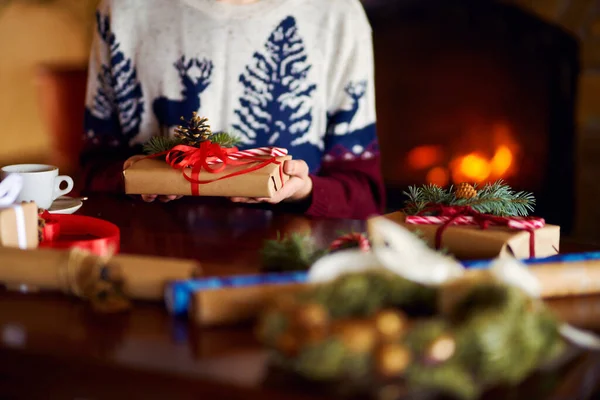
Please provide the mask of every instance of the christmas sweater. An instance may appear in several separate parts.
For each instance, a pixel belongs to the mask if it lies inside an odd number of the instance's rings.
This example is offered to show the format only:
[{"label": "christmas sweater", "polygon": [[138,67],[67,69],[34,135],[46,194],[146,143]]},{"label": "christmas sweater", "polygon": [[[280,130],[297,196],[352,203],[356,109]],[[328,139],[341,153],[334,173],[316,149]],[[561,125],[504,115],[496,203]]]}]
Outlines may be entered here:
[{"label": "christmas sweater", "polygon": [[91,52],[85,115],[85,150],[83,156],[87,190],[109,190],[121,185],[120,163],[154,135],[172,135],[182,116],[188,120],[193,112],[208,117],[213,131],[226,131],[240,138],[242,148],[275,146],[287,148],[294,159],[304,160],[309,166],[313,183],[313,193],[304,211],[310,215],[332,217],[363,218],[382,210],[383,195],[376,127],[372,38],[370,26],[359,0],[261,0],[241,6],[213,0],[104,0],[97,11],[97,30]]}]

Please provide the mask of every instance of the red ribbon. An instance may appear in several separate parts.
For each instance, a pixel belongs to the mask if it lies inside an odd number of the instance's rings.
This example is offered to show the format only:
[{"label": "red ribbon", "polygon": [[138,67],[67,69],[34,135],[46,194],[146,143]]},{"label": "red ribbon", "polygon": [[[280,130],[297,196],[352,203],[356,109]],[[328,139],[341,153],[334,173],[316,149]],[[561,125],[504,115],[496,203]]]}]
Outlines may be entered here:
[{"label": "red ribbon", "polygon": [[[266,158],[259,156],[252,156],[246,155],[235,160],[230,158],[229,155],[238,151],[237,147],[227,148],[221,147],[220,145],[209,141],[204,141],[197,147],[182,145],[177,145],[168,151],[156,154],[149,157],[153,158],[166,155],[166,162],[175,169],[181,170],[183,175],[191,184],[191,188],[192,195],[199,196],[199,185],[214,182],[232,177],[246,174],[261,169],[271,164],[280,165],[279,172],[282,185],[284,184],[282,162],[277,160],[277,157]],[[234,172],[212,180],[200,180],[199,175],[203,169],[208,172],[214,174],[222,172],[228,165],[235,166],[247,165],[256,163],[256,165]],[[187,167],[191,167],[191,176],[186,173]],[[213,163],[218,160],[218,163],[212,165],[208,163]]]},{"label": "red ribbon", "polygon": [[[476,211],[470,206],[450,206],[433,204],[416,215],[422,215],[425,213],[433,213],[437,216],[445,217],[449,217],[449,220],[441,225],[436,232],[435,241],[436,250],[441,248],[442,236],[445,230],[455,222],[459,217],[468,216],[472,217],[482,230],[486,229],[491,225],[496,225],[509,227],[510,217],[503,217],[486,214]],[[529,249],[530,257],[535,257],[535,229],[531,227],[516,228],[512,227],[510,229],[522,229],[530,233],[529,244]]]},{"label": "red ribbon", "polygon": [[338,238],[330,245],[329,250],[333,252],[340,249],[348,247],[358,247],[361,251],[365,252],[369,251],[371,247],[370,242],[367,237],[363,234],[359,233],[349,233]]}]

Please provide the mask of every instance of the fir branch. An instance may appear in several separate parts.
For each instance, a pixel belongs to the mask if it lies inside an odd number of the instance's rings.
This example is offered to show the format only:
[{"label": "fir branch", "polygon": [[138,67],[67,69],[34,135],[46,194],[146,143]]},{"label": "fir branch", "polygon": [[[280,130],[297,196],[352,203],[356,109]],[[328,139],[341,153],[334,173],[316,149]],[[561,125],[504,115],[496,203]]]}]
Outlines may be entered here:
[{"label": "fir branch", "polygon": [[297,271],[301,271],[308,270],[313,263],[328,252],[323,249],[318,249],[314,241],[310,236],[304,234],[294,233],[292,235],[281,238],[279,237],[275,240],[267,240],[261,252],[262,258],[262,270],[270,272]]},{"label": "fir branch", "polygon": [[157,154],[162,152],[171,150],[176,145],[182,144],[182,140],[178,138],[172,138],[160,136],[155,136],[157,137],[152,137],[149,141],[144,144],[143,149],[145,153],[150,155]]},{"label": "fir branch", "polygon": [[213,143],[220,145],[222,147],[229,148],[237,146],[242,140],[238,137],[226,132],[220,132],[212,134],[208,139]]},{"label": "fir branch", "polygon": [[[420,187],[410,186],[408,192],[403,192],[408,198],[405,204],[404,212],[408,215],[414,215],[422,212],[429,206],[433,204],[452,206],[471,206],[474,210],[482,213],[500,216],[525,216],[534,211],[535,201],[533,194],[521,191],[516,192],[502,180],[484,185],[478,192],[477,196],[470,199],[462,199],[456,198],[452,185],[446,190],[436,185],[429,184]],[[477,184],[472,186],[477,189]]]},{"label": "fir branch", "polygon": [[426,207],[432,204],[449,204],[454,199],[453,188],[451,185],[447,190],[434,184],[428,184],[420,187],[414,186],[410,186],[408,192],[403,193],[409,198],[405,203],[404,213],[408,215],[414,215],[424,211]]},{"label": "fir branch", "polygon": [[487,184],[480,190],[475,198],[469,200],[466,204],[470,206],[475,210],[482,213],[491,214],[501,216],[525,216],[534,211],[535,202],[535,198],[532,193],[522,191],[516,192],[501,180],[491,184]]}]

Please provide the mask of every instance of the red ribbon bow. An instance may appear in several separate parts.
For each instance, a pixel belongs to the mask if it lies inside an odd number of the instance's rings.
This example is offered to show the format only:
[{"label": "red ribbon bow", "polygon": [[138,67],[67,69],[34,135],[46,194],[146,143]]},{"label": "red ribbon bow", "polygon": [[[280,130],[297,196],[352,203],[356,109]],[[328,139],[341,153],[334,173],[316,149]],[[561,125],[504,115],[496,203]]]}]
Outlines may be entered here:
[{"label": "red ribbon bow", "polygon": [[[209,141],[204,141],[197,147],[182,145],[177,145],[169,151],[150,156],[155,157],[166,155],[166,162],[175,169],[182,170],[183,176],[192,184],[192,195],[199,196],[199,185],[214,182],[232,177],[246,174],[263,168],[270,164],[280,165],[279,171],[282,184],[284,183],[283,177],[282,162],[277,160],[277,157],[273,156],[266,158],[260,156],[246,155],[233,159],[229,156],[239,151],[236,147],[228,148],[221,147],[220,145]],[[200,173],[203,169],[208,172],[214,174],[222,172],[228,165],[237,166],[255,164],[257,164],[212,180],[199,180]],[[187,167],[191,167],[191,175],[186,174]]]},{"label": "red ribbon bow", "polygon": [[[422,215],[426,213],[433,213],[439,217],[449,217],[448,221],[445,222],[436,230],[435,243],[436,250],[441,248],[442,236],[445,230],[454,223],[461,217],[467,216],[472,218],[483,231],[492,225],[509,227],[510,229],[524,230],[530,233],[529,246],[530,257],[535,257],[535,228],[527,224],[523,224],[519,226],[515,226],[514,222],[514,218],[496,216],[479,212],[475,210],[470,206],[450,206],[433,204],[416,215]],[[521,218],[521,220],[526,220],[529,218]]]}]

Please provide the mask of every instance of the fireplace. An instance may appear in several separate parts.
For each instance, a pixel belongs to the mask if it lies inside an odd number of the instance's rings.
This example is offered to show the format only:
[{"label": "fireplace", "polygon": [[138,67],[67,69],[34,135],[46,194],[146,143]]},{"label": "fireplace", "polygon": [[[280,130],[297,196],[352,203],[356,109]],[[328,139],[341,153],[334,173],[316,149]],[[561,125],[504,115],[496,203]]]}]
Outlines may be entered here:
[{"label": "fireplace", "polygon": [[572,229],[574,218],[575,103],[579,68],[579,46],[576,39],[563,30],[513,5],[494,1],[423,1],[377,1],[365,3],[374,31],[377,94],[378,127],[382,152],[382,165],[388,190],[388,209],[396,209],[402,206],[402,193],[409,185],[426,183],[449,184],[466,181],[481,183],[504,179],[516,189],[534,192],[538,201],[536,214],[562,226],[565,233]]}]

